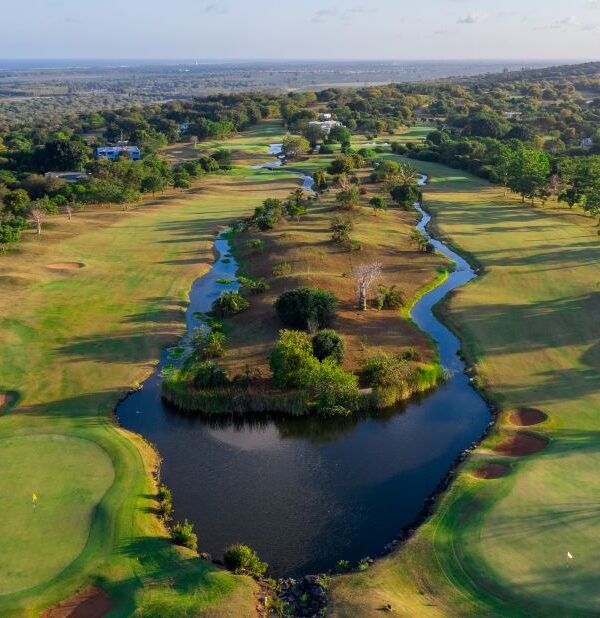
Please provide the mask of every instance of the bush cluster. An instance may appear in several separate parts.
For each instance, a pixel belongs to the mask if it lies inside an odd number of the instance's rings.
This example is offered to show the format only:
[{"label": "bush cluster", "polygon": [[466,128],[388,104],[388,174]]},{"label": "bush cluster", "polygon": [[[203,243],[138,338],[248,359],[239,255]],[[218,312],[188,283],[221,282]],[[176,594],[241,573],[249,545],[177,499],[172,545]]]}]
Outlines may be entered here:
[{"label": "bush cluster", "polygon": [[276,300],[275,307],[278,315],[282,322],[289,327],[299,329],[325,328],[331,325],[337,314],[338,302],[334,294],[321,289],[304,287],[285,292]]},{"label": "bush cluster", "polygon": [[183,546],[197,552],[198,542],[197,536],[194,532],[194,526],[186,518],[183,522],[178,522],[173,525],[171,529],[171,539],[175,544]]},{"label": "bush cluster", "polygon": [[266,573],[268,569],[268,564],[261,561],[257,553],[252,548],[247,545],[241,544],[235,544],[226,548],[224,555],[224,562],[226,567],[235,574],[244,574],[256,577],[263,577]]},{"label": "bush cluster", "polygon": [[227,317],[235,315],[248,309],[249,307],[249,303],[245,297],[238,291],[230,291],[226,292],[223,292],[220,297],[213,302],[212,307],[212,313],[218,317]]}]

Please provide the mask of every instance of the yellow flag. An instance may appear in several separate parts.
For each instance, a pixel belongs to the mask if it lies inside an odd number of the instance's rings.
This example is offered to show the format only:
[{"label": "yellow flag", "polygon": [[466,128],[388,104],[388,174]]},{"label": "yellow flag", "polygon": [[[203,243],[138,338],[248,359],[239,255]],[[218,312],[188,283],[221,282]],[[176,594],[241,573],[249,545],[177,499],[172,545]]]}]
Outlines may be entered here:
[{"label": "yellow flag", "polygon": [[36,503],[38,499],[36,494],[34,492],[32,495],[32,502],[35,503]]}]

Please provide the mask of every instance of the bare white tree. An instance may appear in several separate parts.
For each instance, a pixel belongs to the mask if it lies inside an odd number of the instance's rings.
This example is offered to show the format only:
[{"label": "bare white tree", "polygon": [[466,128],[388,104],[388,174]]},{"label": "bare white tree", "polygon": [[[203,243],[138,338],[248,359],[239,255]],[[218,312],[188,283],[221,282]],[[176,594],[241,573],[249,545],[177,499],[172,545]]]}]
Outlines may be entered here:
[{"label": "bare white tree", "polygon": [[73,209],[72,205],[68,204],[65,207],[66,212],[69,220],[70,222],[72,219]]},{"label": "bare white tree", "polygon": [[40,208],[35,207],[30,210],[29,216],[31,221],[35,224],[38,235],[41,235],[43,222],[46,217],[46,212]]},{"label": "bare white tree", "polygon": [[357,287],[358,305],[360,309],[365,310],[367,309],[367,297],[370,286],[381,276],[382,268],[382,263],[377,261],[360,264],[354,269],[353,274],[357,282]]}]

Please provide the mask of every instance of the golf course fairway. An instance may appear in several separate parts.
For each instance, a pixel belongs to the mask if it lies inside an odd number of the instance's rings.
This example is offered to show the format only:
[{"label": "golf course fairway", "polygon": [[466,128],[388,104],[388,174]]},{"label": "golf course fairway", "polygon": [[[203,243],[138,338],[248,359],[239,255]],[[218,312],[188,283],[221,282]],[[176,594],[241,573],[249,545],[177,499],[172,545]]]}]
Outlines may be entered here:
[{"label": "golf course fairway", "polygon": [[[424,194],[424,206],[433,213],[436,232],[482,265],[485,272],[476,280],[460,290],[440,310],[446,320],[463,338],[467,357],[477,371],[476,381],[500,408],[497,427],[459,470],[455,482],[440,500],[435,513],[402,548],[364,572],[338,578],[333,585],[333,614],[337,616],[377,616],[388,603],[399,616],[461,616],[470,615],[535,616],[596,616],[600,602],[600,573],[596,565],[600,544],[600,504],[594,498],[600,490],[600,441],[600,240],[594,219],[551,203],[533,208],[512,197],[503,197],[501,189],[466,174],[437,164],[412,162],[432,179]],[[513,410],[534,407],[548,416],[542,423],[523,427],[514,424]],[[490,463],[503,464],[499,478],[477,478],[477,471]],[[526,455],[530,444],[542,450]]]},{"label": "golf course fairway", "polygon": [[[1,615],[31,615],[93,584],[106,589],[112,601],[111,615],[197,615],[209,610],[211,616],[253,616],[255,611],[254,585],[249,578],[231,575],[168,541],[166,531],[156,516],[156,489],[150,473],[157,464],[155,452],[136,437],[117,428],[111,417],[116,402],[151,371],[163,347],[175,341],[184,329],[184,311],[191,282],[209,268],[215,227],[251,212],[265,197],[285,197],[297,184],[294,176],[262,170],[207,178],[188,192],[169,192],[130,210],[94,208],[75,214],[72,221],[57,216],[48,222],[41,239],[29,234],[16,252],[3,255],[0,262],[0,392],[18,393],[18,401],[4,409],[0,422],[0,461],[4,473],[0,483],[0,515],[4,528],[0,546],[4,574],[0,586]],[[281,131],[280,123],[263,123],[239,139],[265,146]],[[79,263],[81,268],[56,268],[55,264]],[[257,156],[251,149],[245,156]]]}]

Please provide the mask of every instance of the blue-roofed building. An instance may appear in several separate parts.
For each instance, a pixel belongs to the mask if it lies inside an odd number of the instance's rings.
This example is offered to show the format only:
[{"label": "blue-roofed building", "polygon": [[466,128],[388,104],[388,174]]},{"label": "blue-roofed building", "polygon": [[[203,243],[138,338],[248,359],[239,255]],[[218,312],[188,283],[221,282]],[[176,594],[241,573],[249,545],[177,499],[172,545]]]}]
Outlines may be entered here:
[{"label": "blue-roofed building", "polygon": [[111,160],[115,160],[122,154],[127,154],[131,160],[139,160],[141,157],[141,153],[139,147],[135,146],[131,146],[126,142],[119,142],[115,145],[97,147],[96,152],[97,158],[105,158]]}]

